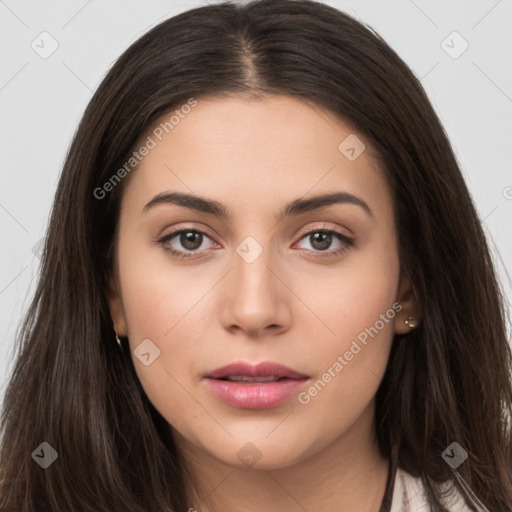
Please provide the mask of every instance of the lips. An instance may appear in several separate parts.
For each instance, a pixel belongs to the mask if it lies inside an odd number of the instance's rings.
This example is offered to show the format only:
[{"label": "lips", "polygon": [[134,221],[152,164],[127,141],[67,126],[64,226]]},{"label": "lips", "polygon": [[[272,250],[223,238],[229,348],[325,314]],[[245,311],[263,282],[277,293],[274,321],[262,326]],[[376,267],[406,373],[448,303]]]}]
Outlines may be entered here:
[{"label": "lips", "polygon": [[204,376],[208,388],[219,400],[233,407],[245,409],[266,409],[276,407],[285,402],[300,390],[309,377],[280,364],[269,362],[264,362],[255,366],[244,362],[237,362],[217,369]]},{"label": "lips", "polygon": [[261,381],[262,378],[267,380],[271,378],[276,380],[283,379],[300,379],[307,378],[307,375],[302,374],[278,363],[267,362],[263,362],[255,366],[242,362],[236,362],[217,369],[206,375],[206,378],[238,380],[242,378],[248,379],[252,378]]}]

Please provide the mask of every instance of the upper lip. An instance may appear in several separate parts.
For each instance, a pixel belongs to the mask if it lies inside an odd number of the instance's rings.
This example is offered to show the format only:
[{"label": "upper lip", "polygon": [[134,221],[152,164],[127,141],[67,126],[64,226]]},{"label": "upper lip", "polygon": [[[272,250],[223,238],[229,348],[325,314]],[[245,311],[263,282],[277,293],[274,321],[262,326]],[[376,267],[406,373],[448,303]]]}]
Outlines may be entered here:
[{"label": "upper lip", "polygon": [[205,378],[219,379],[232,376],[261,377],[276,376],[274,377],[281,378],[300,379],[307,378],[308,376],[295,371],[281,364],[273,362],[264,362],[254,365],[244,362],[236,362],[216,369],[206,375]]}]

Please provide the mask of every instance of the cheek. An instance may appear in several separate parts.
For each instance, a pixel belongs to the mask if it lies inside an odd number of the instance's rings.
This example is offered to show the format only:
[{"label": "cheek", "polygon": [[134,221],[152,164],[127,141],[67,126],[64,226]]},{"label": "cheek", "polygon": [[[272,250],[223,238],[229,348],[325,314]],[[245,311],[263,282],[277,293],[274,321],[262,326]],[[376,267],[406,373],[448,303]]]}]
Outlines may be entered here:
[{"label": "cheek", "polygon": [[162,248],[136,238],[134,234],[126,233],[119,246],[119,268],[124,310],[127,324],[128,336],[135,343],[149,337],[156,345],[160,346],[172,341],[175,332],[201,309],[203,296],[214,283],[214,276],[209,276],[207,270],[189,267],[180,268]]},{"label": "cheek", "polygon": [[[183,395],[183,390],[179,393],[179,383],[185,383],[185,376],[196,369],[197,359],[195,354],[199,349],[197,340],[203,339],[201,332],[205,326],[204,320],[208,319],[206,293],[215,283],[214,277],[206,274],[202,276],[196,271],[179,269],[171,264],[165,252],[157,248],[144,248],[140,242],[135,243],[126,235],[119,247],[119,270],[124,312],[127,326],[127,333],[135,369],[143,387],[150,398],[157,397],[165,390],[165,402],[175,400],[170,397]],[[138,357],[138,348],[144,346],[148,349],[143,352],[151,355],[145,359]],[[153,361],[148,366],[143,363]]]},{"label": "cheek", "polygon": [[377,391],[386,368],[394,332],[394,322],[401,305],[395,302],[399,276],[399,263],[395,252],[379,250],[358,253],[355,260],[340,270],[337,280],[322,282],[322,289],[315,292],[317,310],[322,312],[322,318],[334,333],[324,335],[316,346],[315,356],[317,373],[311,384],[298,399],[319,428],[323,428],[326,434],[349,428],[351,423],[368,407]]},{"label": "cheek", "polygon": [[[209,318],[206,311],[207,301],[202,298],[213,282],[208,286],[190,284],[192,275],[176,271],[170,272],[170,265],[147,265],[134,254],[124,260],[124,280],[122,280],[123,302],[126,317],[129,342],[135,371],[146,394],[152,403],[170,424],[186,428],[187,423],[196,421],[202,411],[196,407],[191,394],[190,377],[199,373],[198,365],[200,360],[197,356],[200,350],[199,341],[205,337],[200,334],[206,324],[201,322],[201,318]],[[144,364],[144,357],[138,357],[143,340],[150,339],[151,343],[146,351],[150,353],[150,365]]]},{"label": "cheek", "polygon": [[[383,249],[387,246],[383,243],[374,245],[366,250],[351,253],[336,269],[318,268],[315,272],[297,271],[298,278],[295,289],[305,299],[315,315],[306,315],[311,324],[321,320],[324,326],[320,332],[325,345],[333,350],[344,351],[351,341],[357,337],[376,324],[380,333],[385,338],[392,336],[394,319],[396,312],[392,307],[396,299],[399,276],[399,263],[396,251]],[[383,324],[381,317],[388,312]]]}]

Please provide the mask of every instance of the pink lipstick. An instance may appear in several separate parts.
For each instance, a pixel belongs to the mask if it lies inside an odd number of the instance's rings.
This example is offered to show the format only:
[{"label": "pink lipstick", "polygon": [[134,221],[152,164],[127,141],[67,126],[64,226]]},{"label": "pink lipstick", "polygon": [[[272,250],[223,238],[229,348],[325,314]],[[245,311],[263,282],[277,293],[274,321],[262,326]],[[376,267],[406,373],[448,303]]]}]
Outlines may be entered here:
[{"label": "pink lipstick", "polygon": [[285,366],[270,362],[263,362],[255,366],[244,362],[237,362],[217,369],[209,373],[204,377],[210,390],[219,400],[234,407],[246,409],[265,409],[277,407],[286,401],[303,387],[308,377]]}]

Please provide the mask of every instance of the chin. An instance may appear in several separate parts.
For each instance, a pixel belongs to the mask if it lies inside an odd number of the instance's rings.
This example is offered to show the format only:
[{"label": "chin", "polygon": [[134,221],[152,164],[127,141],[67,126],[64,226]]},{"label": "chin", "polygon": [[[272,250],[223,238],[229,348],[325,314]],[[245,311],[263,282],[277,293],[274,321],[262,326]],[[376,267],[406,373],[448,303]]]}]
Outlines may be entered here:
[{"label": "chin", "polygon": [[283,469],[292,466],[308,456],[306,455],[311,452],[313,448],[305,446],[303,435],[294,440],[289,434],[286,442],[278,436],[274,439],[267,437],[266,430],[258,435],[241,436],[230,440],[222,445],[218,444],[214,446],[203,446],[212,456],[223,463],[240,469],[271,470]]}]

